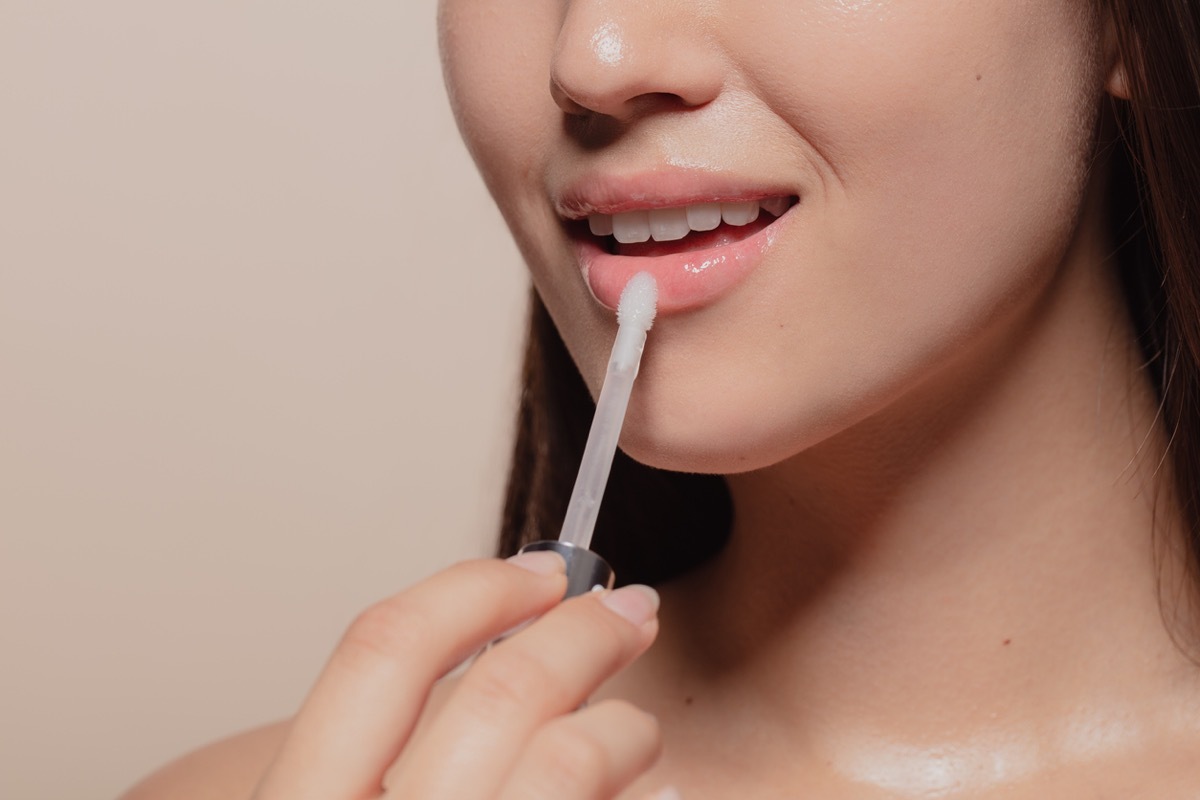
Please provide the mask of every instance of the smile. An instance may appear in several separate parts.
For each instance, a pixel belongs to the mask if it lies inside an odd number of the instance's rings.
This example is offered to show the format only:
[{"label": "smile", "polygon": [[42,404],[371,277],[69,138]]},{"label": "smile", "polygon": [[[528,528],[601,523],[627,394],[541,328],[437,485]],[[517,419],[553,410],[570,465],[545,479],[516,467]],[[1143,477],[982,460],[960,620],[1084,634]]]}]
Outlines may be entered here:
[{"label": "smile", "polygon": [[599,237],[612,237],[618,246],[636,244],[648,242],[678,242],[695,233],[709,233],[722,227],[741,228],[750,225],[758,220],[762,211],[771,216],[770,221],[780,216],[791,206],[793,198],[780,196],[757,200],[703,203],[672,207],[629,211],[615,214],[590,214],[587,219],[590,234]]},{"label": "smile", "polygon": [[795,194],[752,191],[718,191],[695,189],[676,192],[677,200],[644,192],[614,192],[597,197],[577,198],[560,208],[568,233],[574,242],[580,271],[594,298],[604,307],[615,309],[626,282],[637,272],[649,271],[659,283],[659,314],[679,313],[709,305],[734,288],[764,258],[799,199]]}]

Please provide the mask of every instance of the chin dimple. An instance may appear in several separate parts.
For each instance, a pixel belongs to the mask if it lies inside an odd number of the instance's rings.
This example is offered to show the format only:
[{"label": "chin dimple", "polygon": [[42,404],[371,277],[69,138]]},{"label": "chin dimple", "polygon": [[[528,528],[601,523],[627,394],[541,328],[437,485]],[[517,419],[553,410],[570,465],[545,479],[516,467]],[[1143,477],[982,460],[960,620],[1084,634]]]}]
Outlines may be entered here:
[{"label": "chin dimple", "polygon": [[722,224],[738,227],[754,222],[762,210],[778,218],[791,206],[792,197],[774,197],[755,201],[704,203],[684,206],[624,212],[611,215],[593,214],[588,216],[588,225],[592,234],[599,237],[611,236],[620,244],[635,244],[649,241],[668,242],[681,240],[694,231],[704,232],[714,230]]}]

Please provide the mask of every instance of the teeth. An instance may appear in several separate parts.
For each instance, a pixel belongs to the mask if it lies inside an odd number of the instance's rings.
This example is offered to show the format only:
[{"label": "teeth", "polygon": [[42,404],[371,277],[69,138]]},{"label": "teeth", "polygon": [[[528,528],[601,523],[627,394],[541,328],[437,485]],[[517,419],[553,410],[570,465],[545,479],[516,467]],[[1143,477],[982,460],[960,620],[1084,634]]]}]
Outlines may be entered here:
[{"label": "teeth", "polygon": [[616,214],[612,218],[613,235],[619,243],[639,243],[647,241],[650,237],[649,213],[643,210]]},{"label": "teeth", "polygon": [[654,209],[649,212],[650,235],[656,241],[674,241],[682,239],[691,232],[686,208],[668,208],[666,209]]},{"label": "teeth", "polygon": [[699,231],[713,230],[719,226],[722,219],[720,203],[710,203],[691,206],[686,207],[687,221],[692,230]]},{"label": "teeth", "polygon": [[722,223],[733,226],[743,226],[755,221],[762,209],[774,217],[781,216],[791,206],[791,198],[784,196],[753,201],[720,203],[704,203],[685,206],[626,212],[613,215],[593,214],[588,216],[588,225],[592,234],[599,237],[612,235],[620,243],[641,243],[652,239],[661,242],[675,241],[685,238],[691,231],[712,231]]},{"label": "teeth", "polygon": [[596,236],[610,236],[613,232],[613,224],[611,215],[607,215],[595,214],[588,217],[589,227],[592,234]]},{"label": "teeth", "polygon": [[734,226],[742,226],[754,221],[757,217],[759,212],[759,202],[754,201],[739,203],[721,203],[721,218],[726,224]]},{"label": "teeth", "polygon": [[776,197],[762,200],[760,203],[761,208],[776,217],[781,216],[790,206],[790,198],[784,197]]}]

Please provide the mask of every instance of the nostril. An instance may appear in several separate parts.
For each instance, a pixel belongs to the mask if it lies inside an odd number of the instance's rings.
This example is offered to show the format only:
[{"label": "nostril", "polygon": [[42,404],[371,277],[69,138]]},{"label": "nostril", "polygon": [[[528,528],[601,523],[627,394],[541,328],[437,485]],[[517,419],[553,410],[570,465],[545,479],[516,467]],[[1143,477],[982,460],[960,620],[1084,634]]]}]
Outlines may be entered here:
[{"label": "nostril", "polygon": [[584,114],[564,114],[563,125],[563,133],[584,150],[597,150],[609,146],[619,139],[627,126],[616,119],[585,110]]},{"label": "nostril", "polygon": [[681,95],[665,92],[650,92],[631,99],[630,104],[636,114],[640,116],[662,111],[685,110],[690,106]]}]

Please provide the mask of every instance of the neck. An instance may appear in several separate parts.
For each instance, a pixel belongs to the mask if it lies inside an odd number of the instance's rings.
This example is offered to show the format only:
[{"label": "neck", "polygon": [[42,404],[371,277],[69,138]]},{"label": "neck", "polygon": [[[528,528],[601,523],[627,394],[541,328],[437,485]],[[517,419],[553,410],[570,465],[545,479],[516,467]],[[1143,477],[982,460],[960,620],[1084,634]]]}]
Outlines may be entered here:
[{"label": "neck", "polygon": [[[1097,756],[1149,727],[1161,733],[1178,725],[1181,694],[1200,699],[1187,661],[1172,639],[1174,599],[1187,583],[1163,438],[1156,424],[1156,399],[1143,373],[1119,291],[1097,251],[1075,253],[1036,307],[1014,315],[982,350],[945,369],[884,411],[782,464],[729,479],[737,519],[728,547],[706,567],[664,590],[663,653],[674,653],[676,682],[687,694],[704,695],[723,720],[742,718],[773,731],[768,741],[804,746],[838,770],[875,783],[871,770],[888,769],[891,782],[942,780],[946,774],[1004,761],[1003,779],[1042,763]],[[929,752],[961,760],[929,772]],[[906,772],[896,759],[922,765]]]}]

